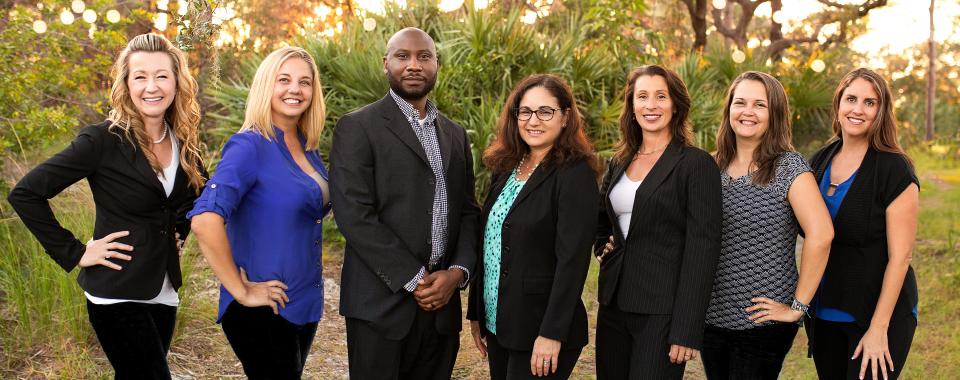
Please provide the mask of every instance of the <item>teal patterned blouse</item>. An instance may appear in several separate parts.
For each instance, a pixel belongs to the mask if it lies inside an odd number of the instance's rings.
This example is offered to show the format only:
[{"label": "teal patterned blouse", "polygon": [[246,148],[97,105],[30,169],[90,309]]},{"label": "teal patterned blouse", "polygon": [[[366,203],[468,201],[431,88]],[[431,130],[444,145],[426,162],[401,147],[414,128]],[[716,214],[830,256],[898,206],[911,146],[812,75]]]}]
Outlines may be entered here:
[{"label": "teal patterned blouse", "polygon": [[484,236],[483,255],[484,270],[483,279],[483,293],[486,327],[489,332],[496,334],[497,308],[500,273],[501,245],[501,231],[502,225],[513,203],[526,181],[521,181],[516,179],[517,174],[515,170],[510,176],[508,180],[493,206],[487,219]]}]

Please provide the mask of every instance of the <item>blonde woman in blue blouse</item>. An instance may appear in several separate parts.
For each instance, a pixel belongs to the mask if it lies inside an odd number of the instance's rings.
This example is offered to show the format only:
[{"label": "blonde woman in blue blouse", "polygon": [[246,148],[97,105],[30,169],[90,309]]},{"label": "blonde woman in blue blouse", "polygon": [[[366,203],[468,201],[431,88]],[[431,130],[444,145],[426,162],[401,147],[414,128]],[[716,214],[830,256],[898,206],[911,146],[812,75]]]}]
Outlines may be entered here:
[{"label": "blonde woman in blue blouse", "polygon": [[313,59],[305,50],[295,47],[285,47],[270,53],[258,69],[251,86],[243,128],[224,145],[221,162],[189,215],[202,252],[222,285],[217,319],[249,378],[300,378],[323,310],[323,296],[321,259],[322,219],[330,209],[327,173],[318,151],[325,113],[318,71]]}]

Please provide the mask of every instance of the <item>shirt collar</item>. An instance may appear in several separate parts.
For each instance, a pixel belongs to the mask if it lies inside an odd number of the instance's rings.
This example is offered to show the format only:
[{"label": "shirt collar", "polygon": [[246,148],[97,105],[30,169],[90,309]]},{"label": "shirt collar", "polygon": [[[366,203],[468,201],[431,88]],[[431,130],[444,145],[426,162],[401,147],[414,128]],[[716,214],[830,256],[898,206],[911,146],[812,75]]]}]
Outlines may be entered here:
[{"label": "shirt collar", "polygon": [[[399,107],[401,111],[408,120],[409,121],[416,121],[419,123],[420,118],[419,113],[411,104],[393,91],[393,88],[388,91],[393,99]],[[432,125],[434,120],[438,117],[438,110],[434,103],[428,99],[426,105],[426,115],[423,125]]]}]

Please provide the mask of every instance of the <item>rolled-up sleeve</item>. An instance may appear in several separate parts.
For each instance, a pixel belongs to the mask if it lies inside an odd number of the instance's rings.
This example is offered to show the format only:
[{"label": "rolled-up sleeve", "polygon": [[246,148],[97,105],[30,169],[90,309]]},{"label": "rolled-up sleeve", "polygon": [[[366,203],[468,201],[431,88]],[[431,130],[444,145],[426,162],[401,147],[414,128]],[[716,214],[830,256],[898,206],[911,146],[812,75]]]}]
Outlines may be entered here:
[{"label": "rolled-up sleeve", "polygon": [[221,160],[218,164],[212,177],[206,184],[202,193],[195,202],[192,210],[187,213],[187,219],[205,212],[213,212],[227,220],[235,210],[241,199],[256,181],[258,160],[257,143],[254,139],[263,138],[254,133],[248,132],[234,134],[224,146]]}]

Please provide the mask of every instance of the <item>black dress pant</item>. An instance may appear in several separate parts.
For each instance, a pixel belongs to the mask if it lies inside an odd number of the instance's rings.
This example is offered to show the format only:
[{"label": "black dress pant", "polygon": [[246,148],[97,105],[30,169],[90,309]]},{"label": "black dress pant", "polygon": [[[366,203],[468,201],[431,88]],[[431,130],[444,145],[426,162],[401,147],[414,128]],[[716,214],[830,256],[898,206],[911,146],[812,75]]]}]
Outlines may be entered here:
[{"label": "black dress pant", "polygon": [[250,379],[300,379],[319,323],[315,322],[300,325],[296,325],[277,315],[268,306],[248,308],[234,301],[228,306],[221,320],[221,326],[233,350],[242,364],[246,376]]},{"label": "black dress pant", "polygon": [[495,335],[484,329],[486,339],[490,376],[492,380],[506,380],[539,379],[549,380],[556,379],[568,379],[577,363],[583,347],[574,347],[568,348],[562,346],[558,356],[557,371],[546,376],[538,377],[532,373],[530,362],[532,355],[532,350],[521,351],[508,349],[500,345]]},{"label": "black dress pant", "polygon": [[670,344],[668,340],[671,321],[671,315],[658,315],[638,314],[621,311],[615,307],[601,305],[598,315],[596,338],[596,364],[598,380],[631,379],[682,379],[685,365],[671,363],[669,357]]},{"label": "black dress pant", "polygon": [[[834,322],[817,319],[808,331],[812,330],[813,342],[811,351],[816,367],[819,379],[858,379],[862,360],[862,354],[855,359],[851,359],[855,350],[866,330],[860,327],[854,322]],[[912,316],[891,321],[887,331],[888,346],[894,365],[894,370],[887,373],[887,379],[896,379],[901,373],[909,352],[917,325],[916,319]],[[872,372],[868,365],[864,378],[872,378]],[[878,366],[878,378],[882,378],[880,369]]]},{"label": "black dress pant", "polygon": [[407,335],[398,341],[384,338],[368,321],[352,318],[346,318],[349,370],[350,380],[399,379],[422,380],[449,380],[451,376],[459,347],[459,334],[440,334],[435,327],[435,312],[424,311],[418,307],[413,325]]},{"label": "black dress pant", "polygon": [[125,302],[108,305],[98,305],[87,301],[88,316],[99,341],[108,359],[115,371],[115,379],[170,379],[171,377],[166,357],[172,339],[176,317],[176,307],[166,305]]},{"label": "black dress pant", "polygon": [[777,379],[784,360],[791,348],[800,325],[794,323],[777,323],[744,330],[726,329],[708,325],[705,330],[702,358],[706,375],[709,380],[725,380],[729,379],[756,380]]}]

